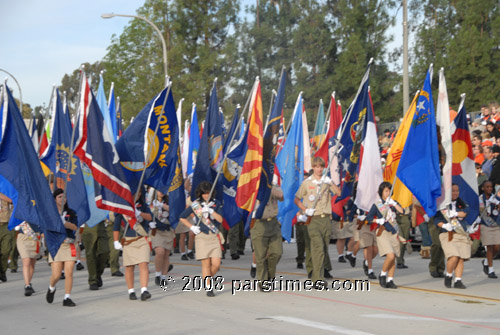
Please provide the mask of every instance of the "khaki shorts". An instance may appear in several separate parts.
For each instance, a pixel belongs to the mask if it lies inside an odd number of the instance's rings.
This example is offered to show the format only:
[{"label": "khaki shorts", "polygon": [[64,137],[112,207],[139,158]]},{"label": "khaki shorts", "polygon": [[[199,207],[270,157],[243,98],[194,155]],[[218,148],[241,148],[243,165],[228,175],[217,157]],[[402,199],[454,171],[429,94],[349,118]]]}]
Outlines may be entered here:
[{"label": "khaki shorts", "polygon": [[353,222],[347,221],[344,222],[342,229],[340,227],[340,222],[338,221],[332,221],[333,223],[333,237],[336,239],[344,239],[352,237],[355,229],[355,225]]},{"label": "khaki shorts", "polygon": [[38,254],[39,248],[39,241],[38,239],[34,240],[29,238],[26,234],[19,233],[17,236],[17,240],[16,245],[21,259],[26,258],[36,258]]},{"label": "khaki shorts", "polygon": [[76,248],[74,243],[62,243],[56,255],[56,256],[54,260],[52,257],[49,252],[49,264],[53,262],[58,262],[75,261],[76,263]]},{"label": "khaki shorts", "polygon": [[[150,257],[150,247],[146,237],[142,237],[136,240],[129,244],[123,246],[123,265],[126,266],[136,265],[144,262],[149,263]],[[135,237],[125,237],[126,242],[128,240],[135,239]]]},{"label": "khaki shorts", "polygon": [[500,226],[490,227],[484,225],[480,225],[480,235],[481,241],[484,246],[493,245],[499,245],[500,243]]},{"label": "khaki shorts", "polygon": [[163,231],[157,230],[155,236],[151,236],[151,240],[153,249],[159,247],[163,248],[167,250],[173,250],[173,243],[175,236],[175,232],[171,229],[169,230]]},{"label": "khaki shorts", "polygon": [[379,254],[382,257],[390,253],[394,253],[396,257],[400,257],[400,243],[398,238],[398,234],[393,234],[384,230],[381,235],[376,237]]},{"label": "khaki shorts", "polygon": [[361,249],[372,246],[377,246],[376,234],[376,230],[372,231],[370,229],[370,225],[367,224],[363,224],[362,228],[358,231],[359,235],[360,247]]},{"label": "khaki shorts", "polygon": [[440,242],[446,258],[447,259],[455,256],[467,260],[471,257],[471,243],[470,239],[466,236],[458,233],[454,233],[452,241],[448,241],[448,232],[444,233],[440,233],[439,236]]},{"label": "khaki shorts", "polygon": [[217,235],[211,232],[208,234],[202,233],[196,234],[195,239],[196,255],[196,259],[199,260],[210,258],[222,258],[222,254],[221,247],[219,239]]}]

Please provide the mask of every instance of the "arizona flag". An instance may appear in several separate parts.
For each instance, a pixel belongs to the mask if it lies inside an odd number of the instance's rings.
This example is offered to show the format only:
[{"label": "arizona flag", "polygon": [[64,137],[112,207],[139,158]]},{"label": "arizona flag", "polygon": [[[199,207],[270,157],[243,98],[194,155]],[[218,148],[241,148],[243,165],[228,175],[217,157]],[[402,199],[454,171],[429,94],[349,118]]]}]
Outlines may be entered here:
[{"label": "arizona flag", "polygon": [[475,171],[475,164],[472,151],[471,139],[467,122],[466,110],[464,104],[466,94],[462,94],[462,98],[459,106],[458,113],[451,126],[453,135],[452,134],[453,150],[452,181],[459,186],[460,192],[460,198],[464,200],[469,206],[469,213],[465,219],[470,225],[474,222],[479,214],[478,186]]},{"label": "arizona flag", "polygon": [[257,195],[259,188],[262,170],[263,136],[262,103],[260,82],[257,80],[256,87],[253,93],[252,102],[252,111],[248,123],[248,134],[247,141],[248,147],[238,184],[236,198],[236,204],[242,209],[252,213],[254,208]]},{"label": "arizona flag", "polygon": [[[384,171],[384,180],[393,183],[397,171],[408,134],[416,109],[416,102],[419,95],[419,90],[415,96],[399,127],[397,134],[387,156],[386,165]],[[412,194],[406,186],[397,178],[393,188],[392,198],[398,202],[404,209],[412,204]]]}]

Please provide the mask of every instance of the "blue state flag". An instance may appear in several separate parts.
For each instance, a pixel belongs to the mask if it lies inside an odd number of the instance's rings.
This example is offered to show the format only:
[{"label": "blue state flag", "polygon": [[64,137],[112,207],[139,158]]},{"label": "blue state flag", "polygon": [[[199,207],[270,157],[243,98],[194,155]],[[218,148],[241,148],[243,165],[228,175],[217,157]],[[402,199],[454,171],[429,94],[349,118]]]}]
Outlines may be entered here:
[{"label": "blue state flag", "polygon": [[110,120],[112,128],[112,133],[113,140],[115,143],[118,138],[118,126],[117,119],[116,106],[115,99],[114,86],[114,82],[112,82],[109,97],[108,103],[109,113]]},{"label": "blue state flag", "polygon": [[23,221],[39,226],[41,230],[45,235],[46,243],[50,253],[54,258],[61,244],[67,236],[55,202],[46,179],[43,174],[38,158],[21,115],[8,87],[5,83],[0,89],[0,104],[2,111],[2,117],[0,126],[2,134],[0,145],[0,191],[11,199],[14,205],[13,214],[7,226],[12,229]]},{"label": "blue state flag", "polygon": [[436,124],[431,86],[432,68],[427,73],[423,87],[418,97],[416,110],[408,135],[401,158],[396,175],[401,181],[412,193],[419,201],[429,217],[435,216],[436,210],[436,200],[441,194],[441,182]]},{"label": "blue state flag", "polygon": [[200,145],[200,132],[198,122],[197,114],[196,105],[193,104],[193,108],[192,110],[190,130],[189,135],[189,144],[188,157],[187,170],[186,172],[188,176],[193,174]]},{"label": "blue state flag", "polygon": [[[217,174],[217,170],[222,161],[222,152],[223,136],[222,127],[223,121],[218,106],[216,83],[214,83],[211,93],[210,100],[208,108],[198,154],[195,167],[193,174],[191,196],[194,201],[195,197],[195,192],[198,185],[203,181],[214,182]],[[219,181],[215,187],[215,195],[218,200],[222,202],[222,183]]]},{"label": "blue state flag", "polygon": [[282,179],[282,188],[284,196],[284,202],[278,202],[278,220],[281,224],[282,230],[282,236],[289,242],[292,230],[292,220],[300,209],[294,204],[295,194],[299,188],[304,178],[304,160],[303,137],[302,112],[303,108],[302,99],[302,94],[299,94],[293,116],[291,128],[284,144],[276,159],[276,164]]},{"label": "blue state flag", "polygon": [[336,199],[336,203],[344,199],[348,198],[352,195],[355,178],[359,165],[362,143],[366,133],[367,115],[373,115],[369,94],[369,82],[370,65],[369,64],[354,100],[349,107],[346,116],[342,122],[341,127],[343,131],[340,135],[340,141],[341,149],[338,154],[340,163],[343,167],[343,181],[341,195]]},{"label": "blue state flag", "polygon": [[[135,193],[139,185],[141,175],[144,168],[146,169],[143,183],[151,186],[166,194],[169,189],[171,181],[175,174],[177,159],[177,150],[179,146],[179,130],[172,91],[170,84],[147,104],[116,143],[116,148],[129,183],[132,193]],[[144,163],[149,155],[149,159],[145,167]],[[154,133],[158,125],[158,131]]]},{"label": "blue state flag", "polygon": [[86,226],[92,227],[104,220],[108,217],[109,211],[98,208],[95,201],[95,186],[96,182],[92,176],[92,172],[88,166],[84,163],[80,162],[87,198],[88,199],[89,213],[90,215],[86,222]]},{"label": "blue state flag", "polygon": [[[97,95],[96,97],[97,103],[104,119],[105,124],[107,127],[109,134],[113,135],[113,128],[109,112],[107,99],[105,94],[104,87],[104,83],[102,74],[100,74],[100,78],[99,83]],[[117,142],[114,139],[113,143]]]},{"label": "blue state flag", "polygon": [[262,217],[265,207],[269,200],[271,193],[277,147],[277,140],[280,128],[280,124],[281,116],[284,100],[286,81],[286,72],[284,67],[282,71],[277,95],[270,115],[268,119],[268,123],[263,136],[263,146],[262,169],[259,191],[257,195],[257,198],[259,205],[255,212],[255,218],[260,219]]},{"label": "blue state flag", "polygon": [[68,206],[77,213],[78,225],[85,223],[90,218],[90,213],[88,200],[79,160],[71,151],[72,126],[70,121],[69,114],[64,113],[58,89],[55,88],[53,98],[53,114],[52,112],[53,124],[50,144],[45,152],[41,160],[51,171],[57,179],[66,185],[66,195]]},{"label": "blue state flag", "polygon": [[170,185],[168,193],[169,197],[169,217],[170,225],[175,229],[179,222],[180,215],[186,207],[186,199],[184,185],[184,181],[182,171],[181,157],[180,150],[180,146],[178,146],[177,155],[177,162],[174,176]]}]

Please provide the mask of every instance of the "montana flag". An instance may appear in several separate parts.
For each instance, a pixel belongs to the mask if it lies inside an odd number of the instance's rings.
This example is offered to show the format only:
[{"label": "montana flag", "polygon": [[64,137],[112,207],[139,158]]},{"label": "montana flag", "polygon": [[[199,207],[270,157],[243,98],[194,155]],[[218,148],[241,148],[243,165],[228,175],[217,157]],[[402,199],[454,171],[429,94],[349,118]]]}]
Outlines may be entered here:
[{"label": "montana flag", "polygon": [[362,142],[361,152],[361,156],[358,175],[359,175],[357,187],[356,197],[354,202],[357,207],[365,211],[369,211],[378,198],[378,186],[383,182],[380,151],[374,113],[370,90],[368,92],[370,109],[367,110],[366,117],[366,125]]},{"label": "montana flag", "polygon": [[436,123],[439,127],[441,146],[444,152],[444,156],[445,162],[442,168],[442,182],[441,195],[437,200],[438,209],[446,209],[451,202],[452,180],[452,155],[453,151],[452,146],[452,138],[450,128],[450,111],[447,92],[446,82],[443,68],[441,68],[439,72],[439,91],[436,112]]},{"label": "montana flag", "polygon": [[171,85],[169,85],[153,98],[141,111],[115,144],[131,190],[135,194],[140,185],[140,180],[144,170],[143,184],[149,185],[163,193],[167,193],[176,170],[177,159],[177,150],[179,146],[179,130]]},{"label": "montana flag", "polygon": [[263,140],[263,122],[262,99],[261,95],[260,82],[257,80],[251,101],[251,112],[249,118],[247,129],[247,151],[238,183],[236,198],[236,203],[240,208],[249,212],[253,211],[259,188],[262,170]]},{"label": "montana flag", "polygon": [[292,221],[299,209],[294,202],[296,193],[304,179],[304,156],[303,149],[302,102],[302,93],[299,93],[291,122],[291,127],[284,144],[276,159],[276,164],[282,179],[282,188],[284,196],[284,202],[278,202],[278,220],[281,224],[282,232],[282,236],[288,241],[290,240],[292,231]]},{"label": "montana flag", "polygon": [[342,180],[342,189],[340,197],[337,198],[336,202],[348,198],[352,195],[355,178],[361,157],[361,149],[366,133],[365,129],[367,128],[368,114],[373,114],[372,108],[369,95],[369,82],[370,64],[369,64],[356,95],[348,110],[344,119],[341,125],[341,131],[339,137],[341,148],[339,151],[339,163],[342,164],[344,176]]},{"label": "montana flag", "polygon": [[72,133],[72,127],[69,115],[64,113],[58,89],[53,90],[52,118],[54,121],[52,129],[51,142],[47,149],[40,160],[49,168],[56,178],[58,185],[63,185],[67,183],[65,187],[68,206],[77,213],[78,225],[85,223],[90,217],[89,205],[79,159],[71,152],[72,147],[71,143]]},{"label": "montana flag", "polygon": [[260,219],[262,217],[265,207],[269,200],[271,193],[273,181],[273,175],[275,167],[275,159],[278,146],[278,140],[284,100],[286,81],[286,72],[284,67],[283,67],[279,84],[277,95],[273,105],[263,137],[263,150],[262,171],[259,190],[257,197],[259,204],[265,204],[257,208],[255,212],[255,218]]},{"label": "montana flag", "polygon": [[89,167],[96,182],[95,189],[95,200],[98,208],[105,209],[131,217],[130,223],[133,228],[135,221],[135,203],[122,167],[119,161],[119,157],[104,121],[102,114],[87,81],[85,74],[82,71],[82,90],[80,95],[79,110],[79,117],[76,125],[78,132],[78,137],[75,147],[74,153]]},{"label": "montana flag", "polygon": [[[219,111],[216,87],[215,81],[212,89],[208,108],[195,166],[193,173],[191,197],[194,201],[195,197],[195,191],[198,185],[203,181],[214,182],[216,178],[218,168],[222,161],[222,151],[223,137],[222,128],[223,120]],[[222,183],[218,182],[215,188],[217,200],[222,201]]]},{"label": "montana flag", "polygon": [[432,65],[426,76],[424,84],[417,101],[416,112],[413,118],[401,159],[396,175],[406,186],[420,202],[425,211],[429,217],[434,216],[437,210],[436,201],[441,194],[441,181],[438,148],[436,125],[431,86]]},{"label": "montana flag", "polygon": [[471,137],[469,131],[466,111],[464,103],[466,94],[462,94],[462,98],[460,104],[457,115],[452,124],[453,157],[452,170],[452,181],[459,186],[460,192],[460,198],[466,202],[469,206],[469,213],[465,219],[468,224],[473,224],[479,214],[479,200],[478,187],[475,169],[475,164],[472,151]]},{"label": "montana flag", "polygon": [[416,111],[416,103],[419,96],[419,92],[417,92],[413,100],[400,125],[395,138],[387,156],[384,172],[384,180],[394,184],[393,188],[392,198],[398,202],[403,208],[409,207],[412,203],[412,194],[404,184],[397,178],[395,184],[393,179],[396,178],[396,174],[409,131]]},{"label": "montana flag", "polygon": [[23,221],[39,226],[44,234],[47,246],[51,256],[55,257],[61,244],[67,236],[55,202],[39,163],[38,157],[33,146],[24,122],[14,99],[7,85],[3,84],[0,88],[0,108],[1,112],[0,127],[1,131],[0,148],[0,192],[11,199],[14,207],[12,215],[7,227],[11,230]]}]

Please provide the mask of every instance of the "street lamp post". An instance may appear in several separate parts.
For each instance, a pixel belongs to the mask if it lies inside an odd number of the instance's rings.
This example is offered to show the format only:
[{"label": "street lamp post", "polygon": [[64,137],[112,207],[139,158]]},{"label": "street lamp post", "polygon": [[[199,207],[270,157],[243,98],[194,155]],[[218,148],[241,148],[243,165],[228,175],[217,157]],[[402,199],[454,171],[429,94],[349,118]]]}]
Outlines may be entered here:
[{"label": "street lamp post", "polygon": [[12,74],[5,70],[1,69],[0,70],[0,71],[5,73],[11,77],[12,77],[15,82],[17,85],[19,92],[20,98],[19,96],[20,107],[20,111],[22,115],[23,108],[22,97],[22,93],[21,88],[18,81],[17,80]]},{"label": "street lamp post", "polygon": [[102,19],[107,19],[112,18],[117,16],[120,17],[127,17],[136,18],[145,21],[151,26],[152,26],[157,33],[160,38],[162,44],[163,52],[163,60],[165,76],[165,88],[167,85],[168,81],[167,60],[167,53],[166,44],[163,36],[161,32],[155,24],[151,21],[144,17],[135,15],[118,14],[112,13],[106,13],[101,15]]}]

